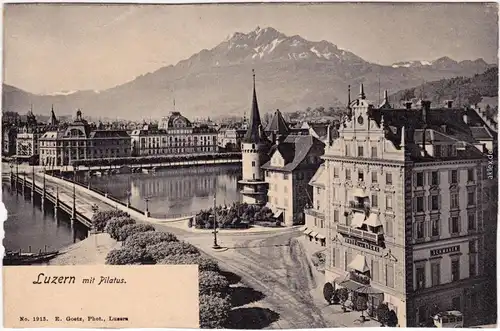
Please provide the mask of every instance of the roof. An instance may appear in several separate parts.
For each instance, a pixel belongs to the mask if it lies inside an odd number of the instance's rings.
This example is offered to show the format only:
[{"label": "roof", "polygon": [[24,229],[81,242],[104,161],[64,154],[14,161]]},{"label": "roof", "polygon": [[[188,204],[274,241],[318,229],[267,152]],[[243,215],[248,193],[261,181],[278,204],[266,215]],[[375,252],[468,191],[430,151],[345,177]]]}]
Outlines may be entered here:
[{"label": "roof", "polygon": [[261,167],[264,169],[272,170],[293,171],[302,165],[307,156],[316,156],[318,157],[324,154],[325,144],[313,136],[307,135],[289,135],[283,142],[272,146],[269,155],[272,156],[277,150],[285,160],[285,165],[281,167],[272,166],[270,160]]},{"label": "roof", "polygon": [[472,127],[470,128],[473,136],[475,140],[493,140],[493,136],[492,135],[485,126],[480,126],[482,127]]},{"label": "roof", "polygon": [[246,143],[270,143],[263,131],[259,110],[258,105],[255,86],[255,74],[253,77],[253,93],[251,109],[249,126],[242,141]]},{"label": "roof", "polygon": [[290,130],[283,116],[279,110],[276,110],[271,121],[268,124],[265,130],[267,132],[274,132],[278,134],[284,135],[288,134]]},{"label": "roof", "polygon": [[321,164],[312,178],[309,183],[309,185],[317,187],[325,187],[325,184],[323,183],[327,183],[327,181],[326,177],[327,173],[325,170],[325,164]]},{"label": "roof", "polygon": [[89,139],[90,138],[131,138],[125,130],[95,130],[90,133]]}]

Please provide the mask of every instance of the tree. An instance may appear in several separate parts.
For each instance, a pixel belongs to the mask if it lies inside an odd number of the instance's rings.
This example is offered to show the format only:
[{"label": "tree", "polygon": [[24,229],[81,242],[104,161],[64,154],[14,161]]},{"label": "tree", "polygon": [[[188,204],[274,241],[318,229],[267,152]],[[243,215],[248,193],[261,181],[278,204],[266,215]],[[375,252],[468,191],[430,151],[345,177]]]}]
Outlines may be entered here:
[{"label": "tree", "polygon": [[122,247],[118,249],[111,250],[106,257],[105,263],[109,265],[132,265],[146,263],[148,260],[143,249],[138,248],[134,247]]},{"label": "tree", "polygon": [[158,264],[179,265],[198,265],[199,272],[206,271],[220,271],[219,267],[216,261],[212,259],[205,256],[193,254],[188,254],[186,255],[171,255],[166,257],[158,262]]},{"label": "tree", "polygon": [[389,314],[388,312],[388,316],[387,325],[390,327],[396,327],[398,323],[398,319],[396,314],[394,310],[390,310]]},{"label": "tree", "polygon": [[326,282],[323,289],[323,294],[326,301],[330,304],[332,303],[332,298],[334,294],[334,289],[333,285],[329,282]]},{"label": "tree", "polygon": [[105,230],[111,237],[112,238],[116,240],[119,240],[119,232],[122,227],[129,224],[135,224],[136,222],[135,220],[127,216],[124,216],[120,217],[115,217],[109,220],[105,228]]},{"label": "tree", "polygon": [[366,295],[357,295],[356,297],[356,301],[355,308],[357,311],[361,311],[361,316],[364,321],[364,311],[367,310],[368,307],[367,303],[367,299]]},{"label": "tree", "polygon": [[219,273],[215,271],[203,271],[199,273],[199,290],[200,294],[210,294],[219,293],[223,296],[227,295],[229,291],[229,283],[225,277]]},{"label": "tree", "polygon": [[145,232],[141,233],[131,234],[124,242],[124,246],[136,246],[145,249],[146,247],[164,242],[174,242],[178,241],[177,237],[174,234],[166,232]]},{"label": "tree", "polygon": [[146,247],[146,252],[154,261],[158,262],[164,259],[169,256],[176,255],[186,255],[191,254],[196,255],[200,255],[199,250],[194,246],[188,243],[184,242],[163,242],[158,244],[149,246]]},{"label": "tree", "polygon": [[123,241],[127,239],[130,236],[137,233],[142,233],[150,231],[155,231],[155,227],[150,224],[128,224],[121,227],[118,231],[118,241]]},{"label": "tree", "polygon": [[342,306],[342,308],[345,312],[345,303],[348,299],[349,297],[349,293],[347,289],[345,288],[340,288],[338,291],[338,295],[340,302]]},{"label": "tree", "polygon": [[211,329],[221,329],[225,327],[227,321],[229,316],[229,311],[232,309],[230,301],[228,297],[222,297],[217,295],[211,294],[213,295],[199,295],[199,300],[200,328]]},{"label": "tree", "polygon": [[386,325],[388,321],[389,309],[387,304],[385,303],[380,303],[377,308],[376,314],[377,312],[377,317],[382,326]]},{"label": "tree", "polygon": [[120,210],[107,210],[103,211],[97,211],[93,213],[92,220],[91,220],[95,230],[100,231],[104,231],[105,228],[109,220],[116,217],[129,217],[129,214]]}]

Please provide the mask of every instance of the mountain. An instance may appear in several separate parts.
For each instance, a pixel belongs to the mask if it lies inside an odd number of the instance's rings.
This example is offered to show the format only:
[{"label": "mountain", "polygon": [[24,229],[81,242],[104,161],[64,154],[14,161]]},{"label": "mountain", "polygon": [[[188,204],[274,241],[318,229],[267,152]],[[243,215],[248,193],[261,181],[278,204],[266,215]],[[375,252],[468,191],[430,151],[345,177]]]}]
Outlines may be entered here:
[{"label": "mountain", "polygon": [[430,100],[435,104],[443,104],[445,100],[453,100],[455,104],[476,104],[481,103],[482,99],[489,100],[494,97],[498,96],[498,67],[491,67],[481,74],[477,74],[471,77],[457,77],[435,81],[425,83],[413,88],[401,90],[390,96],[391,101],[398,103],[399,101],[408,100],[415,98],[419,99],[423,97]]},{"label": "mountain", "polygon": [[421,68],[425,67],[430,69],[439,70],[452,70],[468,72],[472,71],[483,70],[494,65],[487,64],[482,58],[473,61],[469,60],[458,62],[448,57],[442,57],[433,61],[418,60],[414,61],[399,62],[392,64],[392,68]]},{"label": "mountain", "polygon": [[38,113],[49,112],[52,103],[57,113],[74,113],[77,108],[81,108],[85,116],[103,116],[136,119],[165,117],[173,108],[173,99],[175,94],[176,109],[189,117],[230,115],[239,116],[249,112],[252,81],[251,71],[255,68],[259,103],[263,113],[279,108],[283,111],[295,111],[310,107],[344,105],[347,99],[347,85],[351,84],[356,91],[360,83],[364,83],[368,97],[376,101],[380,90],[394,91],[415,86],[425,81],[429,81],[458,76],[471,76],[487,69],[489,65],[481,60],[456,62],[447,58],[436,60],[432,65],[408,66],[384,66],[368,62],[358,56],[327,41],[309,41],[297,35],[289,36],[269,27],[264,29],[258,28],[248,33],[236,32],[210,50],[205,49],[174,65],[163,67],[153,72],[142,75],[127,83],[102,91],[82,91],[41,96],[28,93],[11,86],[4,86],[4,96],[3,109],[25,112],[31,102]]}]

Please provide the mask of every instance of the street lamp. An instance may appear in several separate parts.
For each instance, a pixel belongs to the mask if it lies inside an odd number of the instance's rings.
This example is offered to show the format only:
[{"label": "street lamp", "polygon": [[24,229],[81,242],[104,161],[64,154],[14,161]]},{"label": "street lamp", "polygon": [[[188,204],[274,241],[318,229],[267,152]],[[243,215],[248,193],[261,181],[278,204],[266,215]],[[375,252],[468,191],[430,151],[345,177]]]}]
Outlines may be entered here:
[{"label": "street lamp", "polygon": [[150,197],[148,197],[144,198],[144,199],[146,203],[146,207],[145,214],[146,217],[149,217],[149,205]]},{"label": "street lamp", "polygon": [[214,193],[214,206],[213,213],[214,211],[213,220],[213,224],[214,224],[213,228],[214,240],[213,249],[218,249],[222,248],[218,245],[217,240],[217,223],[216,204],[216,193]]}]

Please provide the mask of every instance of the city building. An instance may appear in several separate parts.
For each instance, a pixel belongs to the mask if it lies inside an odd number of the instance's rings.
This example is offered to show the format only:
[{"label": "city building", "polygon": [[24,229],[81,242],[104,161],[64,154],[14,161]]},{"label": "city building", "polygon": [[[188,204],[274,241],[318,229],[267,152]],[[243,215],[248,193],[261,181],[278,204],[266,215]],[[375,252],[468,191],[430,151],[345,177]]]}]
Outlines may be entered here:
[{"label": "city building", "polygon": [[228,152],[233,152],[241,150],[241,143],[244,136],[248,128],[244,128],[232,127],[227,126],[225,127],[221,127],[218,131],[217,138],[217,142],[219,150],[222,150]]},{"label": "city building", "polygon": [[[309,134],[318,139],[322,141],[326,144],[331,142],[338,137],[338,133],[337,128],[335,128],[333,124],[325,122],[316,122],[306,121],[301,124],[299,128],[302,129],[307,130],[308,134]],[[327,142],[327,138],[331,139]]]},{"label": "city building", "polygon": [[16,157],[19,162],[24,162],[37,163],[39,155],[39,139],[44,133],[46,131],[50,129],[48,126],[37,122],[36,118],[31,109],[26,116],[26,122],[17,130],[16,143]]},{"label": "city building", "polygon": [[269,159],[268,153],[272,144],[269,140],[263,128],[260,116],[257,99],[255,85],[255,73],[253,73],[253,92],[249,126],[242,140],[241,146],[242,158],[242,179],[238,182],[241,188],[240,192],[242,195],[242,202],[249,204],[261,205],[265,205],[267,201],[267,194],[268,184],[265,180],[264,173],[262,167]]},{"label": "city building", "polygon": [[309,183],[312,189],[311,192],[311,198],[312,202],[304,209],[305,219],[305,225],[302,230],[309,240],[317,243],[322,246],[326,246],[327,229],[325,219],[325,211],[328,200],[326,194],[326,189],[327,181],[325,167],[324,163],[319,166],[319,167]]},{"label": "city building", "polygon": [[142,129],[133,130],[131,134],[133,155],[138,156],[166,155],[177,154],[190,154],[213,153],[218,152],[217,141],[217,130],[206,125],[194,126],[186,117],[182,116],[180,112],[172,112],[170,116],[161,120],[158,126],[154,125],[144,125]]},{"label": "city building", "polygon": [[74,121],[66,125],[64,129],[48,131],[43,134],[39,139],[40,151],[40,165],[49,166],[62,166],[71,165],[73,161],[95,159],[101,159],[127,157],[131,156],[131,139],[125,130],[101,130],[97,128],[93,128],[82,116],[82,112],[78,110]]},{"label": "city building", "polygon": [[16,150],[17,142],[16,144],[17,136],[17,132],[18,130],[16,126],[12,125],[4,125],[2,129],[2,155],[5,156],[11,156],[16,154]]},{"label": "city building", "polygon": [[320,167],[311,184],[320,191],[312,199],[318,201],[320,211],[322,199],[326,199],[324,211],[326,232],[327,260],[325,267],[325,279],[351,291],[353,303],[360,296],[365,296],[372,308],[385,301],[397,317],[399,326],[417,326],[427,324],[431,315],[441,311],[458,310],[463,313],[465,325],[475,324],[477,318],[483,316],[490,300],[492,267],[488,267],[488,257],[494,249],[495,243],[484,230],[496,228],[496,184],[487,160],[496,152],[496,141],[490,138],[496,135],[473,109],[454,108],[451,102],[438,109],[431,109],[430,101],[422,100],[416,109],[410,102],[399,110],[390,104],[386,93],[382,104],[376,107],[367,100],[361,84],[359,97],[351,102],[349,94],[348,113],[339,129],[339,137],[326,146],[324,166]]},{"label": "city building", "polygon": [[287,226],[304,223],[304,208],[312,202],[312,189],[309,183],[322,161],[320,157],[324,152],[324,143],[310,135],[295,135],[291,134],[284,119],[278,109],[265,131],[270,131],[275,143],[269,151],[270,160],[260,167],[265,170],[265,180],[268,184],[267,201],[266,206],[272,210],[276,219],[280,220]]}]

